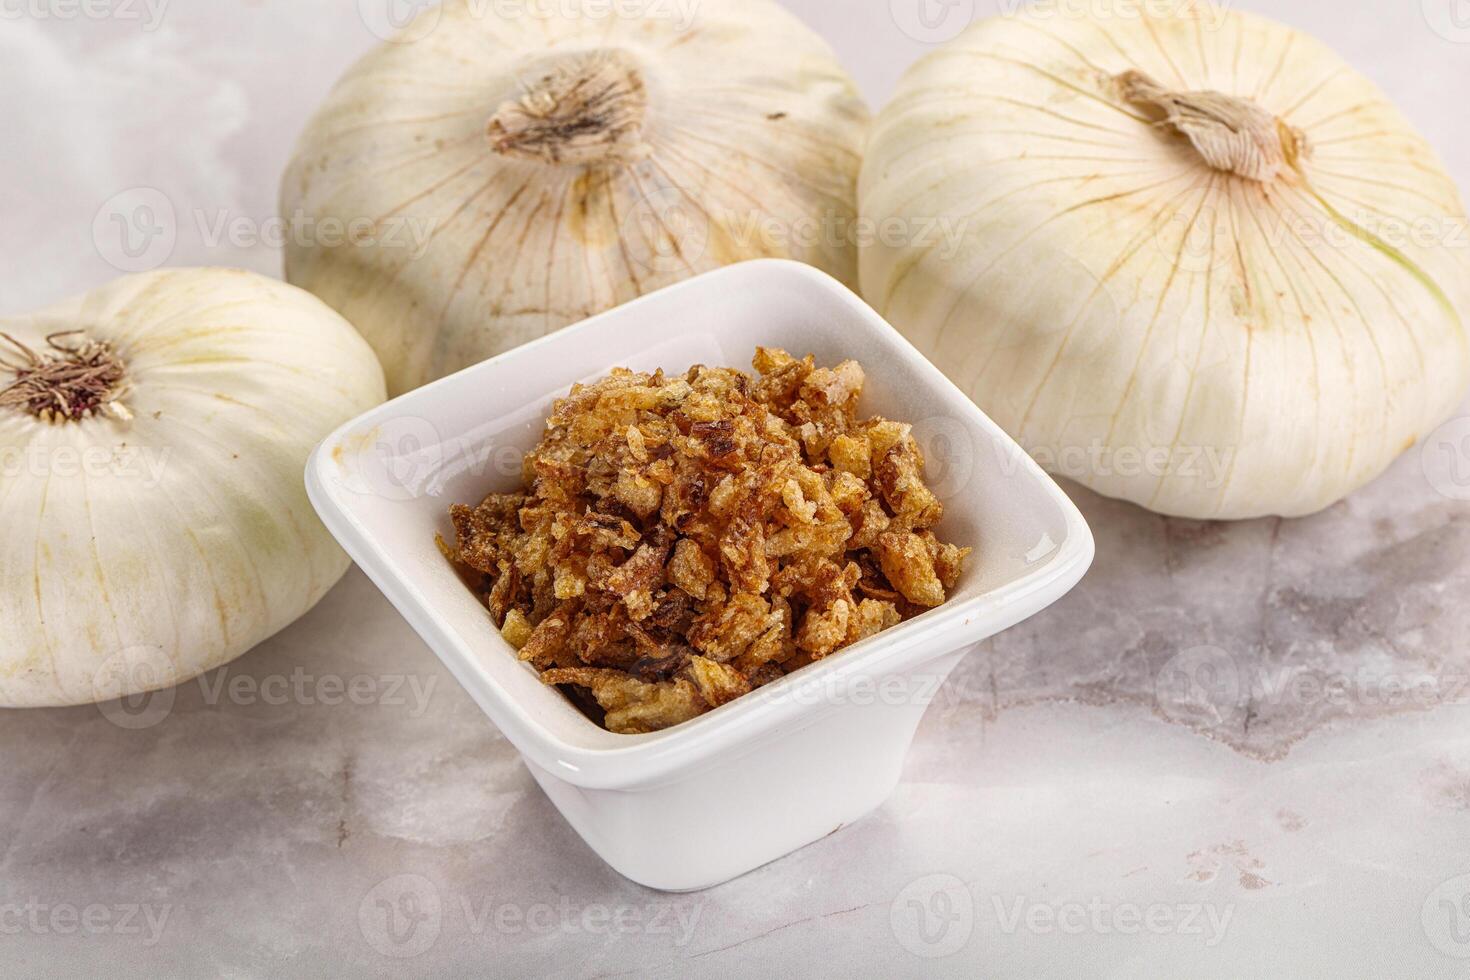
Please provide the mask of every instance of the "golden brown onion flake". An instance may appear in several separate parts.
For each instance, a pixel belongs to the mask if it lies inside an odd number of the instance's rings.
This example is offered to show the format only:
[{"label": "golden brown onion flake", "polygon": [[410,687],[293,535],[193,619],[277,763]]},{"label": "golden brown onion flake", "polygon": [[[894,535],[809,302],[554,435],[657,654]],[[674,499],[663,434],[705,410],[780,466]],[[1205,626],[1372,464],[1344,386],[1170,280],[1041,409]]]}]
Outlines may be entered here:
[{"label": "golden brown onion flake", "polygon": [[933,533],[944,507],[923,481],[924,459],[908,425],[880,418],[858,419],[856,412],[865,374],[855,360],[826,369],[777,349],[760,348],[754,357],[755,378],[733,369],[695,367],[678,378],[619,369],[593,385],[579,385],[554,405],[543,440],[523,461],[525,492],[489,496],[479,506],[451,508],[458,543],[445,553],[476,578],[476,587],[505,639],[552,684],[587,689],[614,733],[647,733],[677,725],[943,603],[957,584],[970,549],[940,542]]}]

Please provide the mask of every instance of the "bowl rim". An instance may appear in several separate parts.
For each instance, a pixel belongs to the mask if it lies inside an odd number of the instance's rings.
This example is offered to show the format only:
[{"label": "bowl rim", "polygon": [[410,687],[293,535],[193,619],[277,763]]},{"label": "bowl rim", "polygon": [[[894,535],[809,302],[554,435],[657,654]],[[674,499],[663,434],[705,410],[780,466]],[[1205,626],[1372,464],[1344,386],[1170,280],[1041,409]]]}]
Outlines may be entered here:
[{"label": "bowl rim", "polygon": [[[1085,575],[1096,553],[1093,534],[1073,501],[1022,448],[892,326],[842,283],[812,266],[788,260],[760,259],[730,265],[677,283],[479,363],[389,401],[340,426],[313,451],[305,471],[308,496],[326,528],[504,734],[528,760],[564,781],[589,789],[628,789],[675,778],[728,751],[745,749],[774,734],[803,727],[842,704],[809,702],[800,695],[830,684],[849,684],[857,678],[893,676],[976,644],[1032,616],[1065,595]],[[432,402],[438,389],[461,383],[467,375],[491,374],[541,348],[573,343],[611,317],[623,318],[666,301],[676,293],[728,286],[738,278],[768,279],[772,277],[797,278],[820,288],[868,331],[876,331],[937,389],[936,395],[967,427],[1015,458],[1040,490],[1062,513],[1067,537],[1036,570],[999,587],[934,609],[679,726],[649,735],[616,735],[587,720],[593,745],[570,745],[487,672],[475,672],[472,665],[485,654],[448,627],[431,598],[352,507],[336,471],[334,456],[357,433],[404,414],[433,418],[433,411],[413,411],[409,407]],[[492,628],[486,634],[513,656],[511,647]]]}]

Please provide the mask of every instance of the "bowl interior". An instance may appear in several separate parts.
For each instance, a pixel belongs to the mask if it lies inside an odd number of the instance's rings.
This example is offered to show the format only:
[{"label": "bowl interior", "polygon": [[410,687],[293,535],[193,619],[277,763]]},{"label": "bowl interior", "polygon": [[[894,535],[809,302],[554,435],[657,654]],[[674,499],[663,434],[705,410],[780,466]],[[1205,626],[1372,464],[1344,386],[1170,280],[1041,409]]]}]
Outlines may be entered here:
[{"label": "bowl interior", "polygon": [[[321,448],[312,469],[324,516],[359,563],[435,647],[459,680],[504,729],[517,716],[571,747],[613,751],[672,736],[740,708],[777,684],[676,729],[648,736],[614,736],[598,728],[559,693],[545,687],[500,637],[484,608],[440,554],[435,535],[452,538],[448,507],[520,487],[521,456],[538,442],[551,404],[575,382],[595,380],[613,367],[680,372],[697,363],[748,368],[757,345],[781,347],[829,366],[849,357],[862,363],[868,378],[859,411],[910,422],[927,458],[928,483],[947,505],[941,538],[976,548],[960,588],[946,606],[866,642],[877,645],[924,627],[929,618],[982,602],[999,591],[1040,573],[1076,544],[1078,517],[1052,482],[978,409],[869,308],[833,280],[792,263],[758,262],[734,267],[673,287],[404,396],[346,427]],[[855,647],[780,682],[798,684],[859,650]]]}]

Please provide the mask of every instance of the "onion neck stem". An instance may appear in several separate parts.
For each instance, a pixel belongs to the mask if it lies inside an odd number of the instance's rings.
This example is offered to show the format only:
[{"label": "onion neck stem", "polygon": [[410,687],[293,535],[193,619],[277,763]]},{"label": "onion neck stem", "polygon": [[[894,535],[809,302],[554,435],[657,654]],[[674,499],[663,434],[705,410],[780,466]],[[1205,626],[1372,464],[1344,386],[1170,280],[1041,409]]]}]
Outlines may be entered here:
[{"label": "onion neck stem", "polygon": [[1164,122],[1188,138],[1199,155],[1214,169],[1265,184],[1298,169],[1299,161],[1309,150],[1306,135],[1249,99],[1212,91],[1177,92],[1166,89],[1142,71],[1130,70],[1115,77],[1125,100],[1164,112]]},{"label": "onion neck stem", "polygon": [[540,161],[549,164],[591,165],[633,162],[648,154],[644,131],[650,101],[644,74],[634,57],[623,49],[609,48],[564,53],[534,66],[517,95],[500,106],[487,123],[486,135],[496,154]]},{"label": "onion neck stem", "polygon": [[89,339],[83,331],[63,331],[46,337],[47,352],[39,353],[9,334],[0,333],[0,372],[12,374],[9,384],[0,389],[0,408],[20,411],[49,423],[75,422],[101,415],[124,421],[132,416],[120,400],[128,391],[126,366],[110,343]]}]

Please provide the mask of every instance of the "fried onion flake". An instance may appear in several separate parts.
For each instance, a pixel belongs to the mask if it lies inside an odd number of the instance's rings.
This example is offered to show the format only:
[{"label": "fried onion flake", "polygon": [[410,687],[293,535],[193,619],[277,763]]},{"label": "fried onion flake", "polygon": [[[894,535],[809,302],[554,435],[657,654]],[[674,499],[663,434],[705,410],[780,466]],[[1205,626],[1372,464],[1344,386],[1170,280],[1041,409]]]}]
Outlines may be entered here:
[{"label": "fried onion flake", "polygon": [[547,683],[589,692],[610,732],[651,733],[682,723],[945,602],[958,583],[971,549],[943,543],[935,535],[944,506],[924,482],[924,458],[907,424],[856,415],[865,371],[851,359],[829,369],[774,348],[759,348],[753,377],[734,369],[697,366],[677,377],[618,369],[594,384],[576,386],[554,405],[541,442],[523,461],[524,489],[451,509],[457,542],[443,550],[471,578],[498,629]]}]

